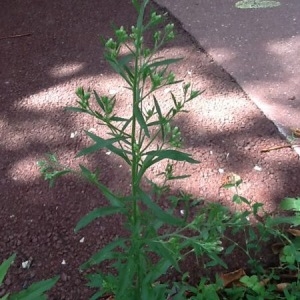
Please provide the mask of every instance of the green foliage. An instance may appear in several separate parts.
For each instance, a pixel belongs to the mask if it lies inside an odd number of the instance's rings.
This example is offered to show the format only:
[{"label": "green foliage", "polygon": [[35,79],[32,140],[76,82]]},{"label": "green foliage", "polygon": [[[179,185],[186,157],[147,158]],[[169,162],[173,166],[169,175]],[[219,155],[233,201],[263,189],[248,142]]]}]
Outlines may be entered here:
[{"label": "green foliage", "polygon": [[[189,154],[179,150],[182,144],[180,128],[173,126],[174,120],[179,113],[187,113],[184,106],[202,93],[193,89],[191,84],[176,80],[170,67],[181,59],[168,59],[157,56],[157,51],[167,42],[174,38],[174,24],[163,25],[163,16],[153,12],[147,22],[145,12],[149,0],[131,0],[137,11],[137,23],[129,31],[122,27],[115,30],[115,37],[105,41],[105,58],[112,68],[123,78],[131,92],[131,114],[128,118],[116,113],[117,100],[115,96],[100,95],[95,91],[91,92],[81,87],[77,89],[77,106],[68,108],[68,110],[93,116],[107,131],[109,138],[104,138],[88,131],[84,132],[91,140],[91,145],[79,152],[76,157],[85,156],[107,149],[123,160],[130,168],[131,190],[128,195],[117,195],[99,181],[98,173],[92,171],[81,165],[77,171],[62,167],[54,155],[49,155],[46,161],[39,162],[41,172],[53,187],[56,178],[71,172],[78,174],[97,187],[107,200],[107,205],[95,209],[82,218],[75,227],[76,232],[87,226],[96,219],[120,213],[124,218],[124,228],[130,233],[125,237],[118,237],[93,255],[79,267],[83,270],[94,268],[98,271],[87,274],[88,285],[97,290],[91,299],[97,299],[106,295],[113,295],[116,300],[128,299],[137,300],[185,299],[188,294],[190,299],[275,299],[274,285],[262,287],[261,282],[266,276],[265,268],[256,258],[265,245],[273,239],[278,239],[285,242],[281,259],[283,266],[289,270],[299,270],[298,239],[291,240],[282,231],[281,224],[299,225],[298,202],[294,199],[285,198],[281,208],[295,211],[295,215],[286,217],[273,217],[264,212],[260,203],[253,203],[238,194],[238,189],[243,180],[237,174],[223,187],[234,190],[233,202],[245,205],[249,208],[241,212],[233,213],[226,207],[216,203],[203,204],[203,201],[182,193],[177,196],[169,196],[170,204],[168,209],[162,209],[158,203],[168,190],[168,181],[184,178],[189,175],[175,176],[172,161],[198,163]],[[189,274],[183,275],[181,282],[165,282],[160,279],[169,271],[176,270],[181,273],[180,263],[189,255],[193,255],[201,271],[216,266],[227,267],[220,255],[230,255],[237,250],[241,252],[248,258],[247,264],[251,270],[251,274],[241,277],[241,287],[225,288],[219,277],[213,285],[207,278],[203,278],[197,287],[189,285],[185,279]],[[165,179],[161,187],[150,181],[151,192],[144,191],[141,184],[147,170],[155,164],[162,161],[168,162],[165,169],[161,174]],[[183,94],[179,100],[171,91],[170,96],[171,108],[165,113],[161,108],[161,102],[167,99],[158,99],[155,92],[164,87],[173,85],[182,82]],[[284,291],[284,295],[294,295],[298,285],[291,285]],[[144,38],[146,32],[152,33],[152,47],[146,46]],[[245,236],[245,245],[232,239],[232,235]],[[145,100],[151,97],[153,106],[146,109]],[[105,272],[100,272],[103,262],[109,266]],[[249,221],[253,217],[257,222],[256,227]],[[229,246],[224,249],[224,241],[229,242]],[[159,25],[163,30],[154,29]],[[277,277],[272,273],[272,280]]]},{"label": "green foliage", "polygon": [[[31,285],[26,289],[16,293],[11,294],[7,294],[0,298],[2,300],[38,300],[47,299],[45,292],[49,291],[56,283],[58,281],[59,277],[58,276],[54,277],[54,278],[38,282]],[[1,286],[10,266],[13,262],[15,260],[16,254],[13,254],[6,260],[0,265],[0,286]]]}]

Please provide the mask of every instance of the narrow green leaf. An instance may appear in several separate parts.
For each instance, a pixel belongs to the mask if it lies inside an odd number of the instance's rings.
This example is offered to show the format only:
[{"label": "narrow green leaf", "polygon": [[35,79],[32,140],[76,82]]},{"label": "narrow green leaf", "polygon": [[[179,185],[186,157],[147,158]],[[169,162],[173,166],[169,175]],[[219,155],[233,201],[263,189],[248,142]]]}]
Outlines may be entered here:
[{"label": "narrow green leaf", "polygon": [[225,255],[227,255],[231,254],[234,249],[235,249],[236,245],[234,244],[230,245],[230,246],[226,248],[225,253]]},{"label": "narrow green leaf", "polygon": [[12,255],[0,265],[0,287],[5,277],[10,266],[13,262],[15,260],[16,254],[14,254]]},{"label": "narrow green leaf", "polygon": [[76,107],[66,107],[65,110],[74,112],[87,113],[87,110],[82,108]]},{"label": "narrow green leaf", "polygon": [[84,166],[80,165],[81,171],[83,176],[90,182],[96,185],[97,187],[103,194],[113,207],[124,207],[123,203],[122,203],[118,197],[113,194],[105,185],[101,184],[95,174],[86,168]]},{"label": "narrow green leaf", "polygon": [[177,218],[161,209],[157,204],[153,202],[149,195],[142,191],[139,192],[142,201],[151,211],[154,215],[156,217],[160,220],[167,224],[178,226],[183,225],[183,223],[184,223],[182,219]]},{"label": "narrow green leaf", "polygon": [[191,163],[198,163],[200,162],[195,160],[190,156],[192,155],[176,150],[157,150],[155,151],[150,151],[143,154],[143,156],[146,155],[146,157],[140,170],[139,174],[139,178],[141,178],[147,169],[152,165],[164,159],[169,159],[177,161],[183,161]]},{"label": "narrow green leaf", "polygon": [[[119,60],[119,64],[122,66],[125,66],[136,57],[135,56],[133,53],[129,53],[131,54],[128,54],[124,56]],[[132,76],[132,73],[131,74]]]},{"label": "narrow green leaf", "polygon": [[93,93],[94,91],[94,95],[96,100],[98,104],[104,112],[104,106],[100,96],[98,94],[94,89]]},{"label": "narrow green leaf", "polygon": [[291,210],[295,211],[300,212],[300,198],[284,198],[280,204],[280,208],[284,210]]},{"label": "narrow green leaf", "polygon": [[[138,7],[139,14],[138,16],[137,23],[136,27],[140,29],[144,28],[143,27],[143,23],[145,11],[145,9],[148,4],[149,0],[144,0],[142,1],[133,1],[134,5],[134,6]],[[136,2],[140,2],[141,3],[137,5],[135,4]]]},{"label": "narrow green leaf", "polygon": [[130,87],[132,86],[132,84],[130,80],[127,76],[127,75],[124,71],[120,66],[117,61],[116,61],[110,57],[110,56],[106,54],[105,57],[106,60],[110,65],[116,73],[117,73],[127,82]]},{"label": "narrow green leaf", "polygon": [[59,276],[57,276],[50,279],[41,281],[36,283],[34,283],[27,288],[27,289],[17,293],[11,295],[9,299],[12,300],[35,300],[46,299],[43,294],[49,290],[55,285],[59,278]]},{"label": "narrow green leaf", "polygon": [[166,59],[157,61],[152,63],[147,66],[150,68],[155,68],[161,66],[168,66],[168,65],[176,63],[182,60],[184,58],[176,58],[174,59]]},{"label": "narrow green leaf", "polygon": [[144,281],[147,282],[152,282],[152,283],[158,280],[159,277],[167,273],[167,271],[172,265],[170,259],[161,259],[146,276]]},{"label": "narrow green leaf", "polygon": [[6,295],[0,298],[0,300],[7,300],[10,294],[6,294]]},{"label": "narrow green leaf", "polygon": [[116,296],[117,299],[121,299],[124,294],[126,290],[127,289],[131,286],[134,281],[134,276],[136,272],[137,268],[137,263],[134,256],[129,256],[126,262],[120,269],[119,279],[120,285],[118,292]]},{"label": "narrow green leaf", "polygon": [[[109,150],[115,154],[123,159],[129,166],[131,163],[129,159],[126,154],[126,152],[114,146],[113,144],[119,141],[123,142],[128,143],[128,142],[125,137],[120,136],[106,140],[90,132],[86,131],[85,131],[88,136],[95,141],[95,144],[80,151],[76,156],[77,157],[90,154],[96,152],[101,149],[105,148]],[[127,153],[131,154],[128,151],[127,152]]]},{"label": "narrow green leaf", "polygon": [[118,247],[123,248],[124,248],[125,243],[126,239],[124,238],[119,238],[114,241],[110,243],[99,251],[92,255],[92,257],[86,262],[80,266],[80,269],[83,270],[88,268],[92,266],[100,263],[104,261],[109,259],[113,259],[116,257],[116,253],[113,250]]},{"label": "narrow green leaf", "polygon": [[165,159],[169,159],[177,161],[183,161],[194,164],[195,163],[199,163],[199,161],[193,159],[190,154],[185,153],[177,150],[170,150],[166,149],[168,150],[150,151],[144,154],[145,155],[155,157],[155,158],[153,161],[153,163],[155,163],[161,160]]},{"label": "narrow green leaf", "polygon": [[76,156],[77,157],[78,157],[96,152],[97,151],[104,148],[107,148],[116,142],[120,141],[123,139],[120,137],[108,139],[104,139],[88,131],[85,131],[86,135],[90,137],[95,143],[94,145],[86,148],[80,151]]},{"label": "narrow green leaf", "polygon": [[134,108],[134,115],[135,115],[138,122],[141,128],[144,132],[147,137],[150,137],[150,135],[147,125],[143,116],[139,107],[137,106],[139,105],[135,105]]},{"label": "narrow green leaf", "polygon": [[124,212],[124,209],[120,207],[116,207],[109,206],[105,207],[97,208],[90,212],[81,219],[77,224],[74,230],[76,232],[85,227],[93,221],[98,218],[110,215]]},{"label": "narrow green leaf", "polygon": [[271,225],[287,224],[289,224],[295,226],[300,226],[300,215],[295,215],[297,216],[283,217],[276,217],[268,220],[268,224]]},{"label": "narrow green leaf", "polygon": [[[167,245],[162,242],[158,241],[148,241],[148,244],[151,250],[163,258],[164,264],[164,265],[168,265],[165,263],[168,262],[168,264],[173,266],[177,271],[180,271],[180,267],[179,267],[176,255],[176,253],[172,252],[167,246]],[[154,274],[151,274],[151,276],[154,276]],[[156,274],[159,275],[163,275],[161,274]],[[154,278],[152,279],[156,279],[158,278]]]},{"label": "narrow green leaf", "polygon": [[154,102],[156,109],[157,113],[158,113],[160,128],[162,136],[162,140],[165,141],[165,134],[164,125],[165,125],[163,121],[164,119],[162,114],[161,111],[159,104],[154,94],[153,96]]},{"label": "narrow green leaf", "polygon": [[110,119],[111,121],[120,122],[127,122],[128,120],[128,119],[120,117],[114,116],[113,115]]}]

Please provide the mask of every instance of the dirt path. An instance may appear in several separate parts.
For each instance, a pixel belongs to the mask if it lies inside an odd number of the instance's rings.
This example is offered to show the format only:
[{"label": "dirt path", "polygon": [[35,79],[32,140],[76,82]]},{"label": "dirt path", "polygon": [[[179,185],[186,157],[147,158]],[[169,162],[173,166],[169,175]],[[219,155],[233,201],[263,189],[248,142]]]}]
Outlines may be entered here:
[{"label": "dirt path", "polygon": [[[131,26],[135,20],[135,15],[129,1],[87,1],[62,1],[34,2],[27,0],[3,0],[0,15],[0,37],[31,33],[27,36],[0,40],[1,58],[0,81],[0,99],[1,103],[0,120],[0,262],[13,252],[17,252],[17,259],[0,293],[9,290],[19,289],[37,280],[60,274],[62,279],[51,293],[50,299],[87,299],[90,292],[85,286],[77,267],[93,253],[120,232],[121,220],[112,218],[97,222],[76,236],[72,231],[79,218],[94,207],[101,205],[106,202],[93,188],[73,177],[67,177],[60,181],[55,189],[50,190],[39,174],[36,163],[47,152],[56,152],[63,163],[76,166],[79,161],[72,158],[88,141],[82,134],[83,129],[94,128],[99,131],[94,120],[81,115],[65,113],[64,106],[76,103],[74,90],[79,86],[89,87],[103,93],[117,93],[118,109],[129,115],[129,99],[123,84],[103,60],[99,36],[108,37],[112,35],[111,20],[117,25]],[[180,189],[209,201],[218,201],[231,206],[231,191],[223,191],[220,187],[225,175],[231,172],[239,174],[245,180],[240,192],[247,198],[265,203],[267,209],[274,209],[284,196],[300,196],[300,165],[296,154],[288,148],[261,154],[262,148],[285,144],[274,126],[245,95],[236,83],[200,49],[178,25],[178,38],[160,53],[168,57],[177,56],[185,58],[176,68],[177,77],[193,81],[194,86],[207,91],[190,106],[190,114],[181,116],[176,122],[182,127],[186,150],[202,163],[192,166],[185,165],[179,170],[193,175],[187,180],[174,183],[173,193]],[[127,175],[128,171],[124,164],[104,152],[85,160],[86,164],[100,167],[102,180],[112,188],[122,190],[128,189]],[[30,269],[20,269],[21,262],[33,258]],[[167,95],[162,91],[161,97],[164,102]],[[262,171],[255,171],[254,166],[260,167]],[[175,92],[179,92],[179,87],[175,87]]]}]

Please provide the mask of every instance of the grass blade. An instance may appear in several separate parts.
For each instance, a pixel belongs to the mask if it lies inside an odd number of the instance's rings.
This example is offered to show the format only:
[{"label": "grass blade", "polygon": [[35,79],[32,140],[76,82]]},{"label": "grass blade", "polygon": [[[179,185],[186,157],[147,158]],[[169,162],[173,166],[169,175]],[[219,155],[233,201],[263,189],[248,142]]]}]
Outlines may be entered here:
[{"label": "grass blade", "polygon": [[116,207],[109,206],[105,207],[97,208],[92,211],[83,217],[77,224],[74,230],[76,232],[85,227],[93,221],[98,218],[114,214],[124,212],[124,209],[120,207]]},{"label": "grass blade", "polygon": [[14,254],[12,255],[0,265],[0,285],[1,285],[5,277],[10,266],[13,262],[15,260],[16,254]]}]

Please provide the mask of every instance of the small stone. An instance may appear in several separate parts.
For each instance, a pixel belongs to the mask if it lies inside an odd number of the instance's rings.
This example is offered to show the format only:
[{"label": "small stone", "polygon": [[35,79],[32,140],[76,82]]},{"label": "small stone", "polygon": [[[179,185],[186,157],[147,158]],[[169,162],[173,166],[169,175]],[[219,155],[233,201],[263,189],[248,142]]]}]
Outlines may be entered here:
[{"label": "small stone", "polygon": [[259,171],[259,172],[263,170],[262,169],[260,166],[256,165],[255,164],[254,170]]}]

